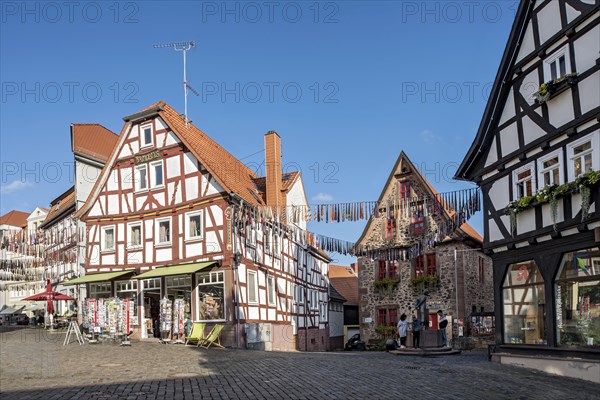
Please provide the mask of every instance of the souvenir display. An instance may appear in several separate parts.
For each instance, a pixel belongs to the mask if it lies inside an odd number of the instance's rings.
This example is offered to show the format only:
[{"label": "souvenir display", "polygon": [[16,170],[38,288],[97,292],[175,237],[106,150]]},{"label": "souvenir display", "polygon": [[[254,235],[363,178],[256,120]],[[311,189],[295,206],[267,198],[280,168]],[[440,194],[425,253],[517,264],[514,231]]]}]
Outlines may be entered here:
[{"label": "souvenir display", "polygon": [[171,300],[165,297],[160,302],[160,322],[161,332],[171,332],[172,327],[173,311],[173,305]]}]

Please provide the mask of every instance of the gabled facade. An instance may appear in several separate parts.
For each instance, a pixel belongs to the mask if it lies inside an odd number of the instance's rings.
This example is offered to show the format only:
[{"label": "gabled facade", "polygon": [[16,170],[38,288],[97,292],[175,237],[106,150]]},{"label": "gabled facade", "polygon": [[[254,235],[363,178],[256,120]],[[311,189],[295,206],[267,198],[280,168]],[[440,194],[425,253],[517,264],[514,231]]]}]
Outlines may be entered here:
[{"label": "gabled facade", "polygon": [[[446,235],[443,227],[450,223],[451,214],[443,203],[431,203],[436,197],[437,193],[403,151],[390,174],[377,203],[383,207],[372,216],[357,243],[362,246],[381,250],[372,257],[358,257],[358,279],[360,300],[359,309],[361,339],[367,343],[382,340],[379,331],[382,326],[395,326],[402,313],[411,316],[417,298],[421,295],[425,287],[429,287],[429,327],[437,330],[437,312],[440,308],[453,322],[453,335],[467,336],[470,332],[469,318],[474,311],[493,310],[491,271],[491,261],[481,251],[482,238],[466,223]],[[413,251],[416,243],[438,243],[434,246],[424,247],[418,252]]]},{"label": "gabled facade", "polygon": [[497,332],[496,339],[504,351],[513,353],[524,352],[560,356],[573,355],[597,358],[600,347],[600,266],[600,215],[597,210],[600,195],[596,171],[600,170],[600,9],[598,1],[527,1],[521,2],[478,133],[455,177],[476,182],[482,187],[484,203],[484,248],[493,256]]},{"label": "gabled facade", "polygon": [[329,277],[331,284],[334,288],[345,300],[343,304],[343,316],[344,344],[355,334],[359,333],[359,293],[358,284],[357,263],[354,263],[350,266],[330,265],[329,272]]},{"label": "gabled facade", "polygon": [[265,134],[266,177],[260,177],[165,103],[159,102],[127,118],[118,141],[88,199],[76,216],[85,221],[87,228],[85,278],[75,282],[86,282],[90,298],[117,297],[132,299],[136,306],[132,315],[134,337],[151,338],[162,334],[155,329],[161,322],[160,301],[184,300],[186,316],[195,321],[226,325],[220,337],[223,345],[272,349],[326,350],[328,343],[327,305],[328,289],[327,269],[330,258],[320,250],[305,245],[296,233],[306,229],[306,221],[294,217],[293,206],[307,206],[307,201],[300,173],[282,174],[280,137],[276,132]]}]

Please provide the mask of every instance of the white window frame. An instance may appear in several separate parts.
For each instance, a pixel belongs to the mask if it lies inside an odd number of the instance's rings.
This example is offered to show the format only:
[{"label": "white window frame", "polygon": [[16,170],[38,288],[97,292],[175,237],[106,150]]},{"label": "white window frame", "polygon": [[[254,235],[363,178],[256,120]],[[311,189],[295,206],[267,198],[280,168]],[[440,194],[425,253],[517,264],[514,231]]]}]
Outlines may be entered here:
[{"label": "white window frame", "polygon": [[271,306],[275,306],[276,304],[276,295],[277,293],[275,285],[275,280],[273,275],[268,275],[267,278],[267,295],[268,305]]},{"label": "white window frame", "polygon": [[[129,250],[133,250],[142,249],[144,241],[143,230],[143,226],[142,222],[132,222],[127,224],[127,249]],[[136,226],[140,226],[140,244],[135,244],[134,246],[132,239],[133,235],[132,234],[132,228]]]},{"label": "white window frame", "polygon": [[312,289],[310,292],[310,309],[313,310],[319,310],[319,295],[318,297],[319,292],[316,290]]},{"label": "white window frame", "polygon": [[[168,246],[172,244],[173,239],[173,235],[172,222],[171,217],[167,217],[165,218],[159,218],[155,220],[155,242],[157,246]],[[165,242],[161,242],[160,239],[160,223],[166,221],[170,222],[169,223],[169,240]]]},{"label": "white window frame", "polygon": [[[197,287],[195,298],[196,304],[199,304],[200,300],[200,294],[202,286],[219,284],[223,285],[223,294],[225,294],[225,280],[223,271],[209,271],[207,272],[200,272],[196,273],[196,289]],[[196,307],[195,320],[198,321],[208,321],[213,322],[226,321],[227,311],[227,302],[223,298],[223,311],[224,319],[208,319],[204,320],[200,319],[200,311],[198,307]]]},{"label": "white window frame", "polygon": [[[248,304],[258,304],[259,302],[258,278],[258,275],[256,271],[247,270],[247,286]],[[251,279],[254,284],[254,289],[252,293],[251,292],[250,287],[250,283]],[[251,299],[251,294],[253,295],[254,299]]]},{"label": "white window frame", "polygon": [[596,171],[600,170],[600,150],[599,146],[600,140],[600,131],[596,131],[584,137],[567,144],[567,156],[568,164],[567,166],[569,182],[573,181],[578,177],[575,176],[574,157],[574,148],[591,140],[592,168],[592,170]]},{"label": "white window frame", "polygon": [[519,186],[518,175],[530,169],[531,189],[531,194],[524,194],[527,196],[536,194],[536,178],[535,163],[532,162],[518,168],[513,171],[513,198],[515,201],[521,199],[519,198],[524,197],[519,195]]},{"label": "white window frame", "polygon": [[[561,185],[565,183],[564,178],[564,169],[563,156],[562,149],[558,149],[539,158],[537,161],[538,178],[539,188],[541,189],[545,187],[544,178],[544,174],[554,169],[558,168],[559,175],[558,182],[554,185]],[[555,157],[559,158],[558,159],[558,164],[551,168],[544,168],[543,163]]]},{"label": "white window frame", "polygon": [[[150,187],[151,189],[155,189],[164,188],[165,184],[165,173],[163,160],[157,160],[159,161],[154,161],[149,163],[148,165],[150,180]],[[156,176],[155,167],[158,166],[159,164],[161,169],[162,175],[162,183],[158,184],[157,184],[156,180]]]},{"label": "white window frame", "polygon": [[[204,221],[203,210],[189,212],[185,214],[185,241],[193,241],[202,240],[204,236]],[[190,226],[191,218],[196,216],[200,216],[200,235],[196,236],[190,236]]]},{"label": "white window frame", "polygon": [[565,59],[565,74],[566,75],[571,73],[570,55],[569,48],[568,44],[552,53],[552,55],[547,57],[544,61],[544,72],[545,82],[552,81],[561,78],[563,75],[560,74],[559,67],[556,63],[557,72],[556,70],[556,78],[552,78],[552,64],[557,61],[563,55]]},{"label": "white window frame", "polygon": [[[114,252],[116,248],[116,229],[115,225],[110,225],[108,226],[103,226],[101,229],[101,251],[104,252]],[[109,248],[106,245],[106,231],[112,229],[113,233],[113,246]]]},{"label": "white window frame", "polygon": [[[149,124],[141,125],[139,129],[140,129],[140,148],[145,148],[153,146],[154,142],[154,132],[153,128],[152,123]],[[146,127],[150,129],[150,142],[146,144],[145,137],[145,131]]]},{"label": "white window frame", "polygon": [[[135,167],[135,184],[136,192],[148,191],[150,182],[149,180],[148,165],[146,164],[140,164]],[[146,185],[145,187],[141,187],[142,179],[142,170],[145,177],[145,181]]]}]

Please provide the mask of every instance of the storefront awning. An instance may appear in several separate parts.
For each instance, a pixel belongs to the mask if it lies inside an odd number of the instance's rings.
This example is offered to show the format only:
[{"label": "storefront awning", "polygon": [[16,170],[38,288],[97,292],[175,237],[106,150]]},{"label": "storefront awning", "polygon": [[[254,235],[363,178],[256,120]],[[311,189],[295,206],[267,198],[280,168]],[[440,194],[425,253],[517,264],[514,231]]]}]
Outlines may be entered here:
[{"label": "storefront awning", "polygon": [[126,270],[122,271],[103,273],[98,273],[86,275],[68,281],[62,282],[62,285],[71,285],[91,283],[95,282],[110,281],[120,277],[124,277],[132,274],[136,272],[133,270]]},{"label": "storefront awning", "polygon": [[210,261],[206,262],[196,263],[189,264],[161,267],[155,269],[144,273],[135,277],[137,279],[143,279],[160,277],[165,276],[192,274],[201,270],[212,266],[219,263],[217,261]]}]

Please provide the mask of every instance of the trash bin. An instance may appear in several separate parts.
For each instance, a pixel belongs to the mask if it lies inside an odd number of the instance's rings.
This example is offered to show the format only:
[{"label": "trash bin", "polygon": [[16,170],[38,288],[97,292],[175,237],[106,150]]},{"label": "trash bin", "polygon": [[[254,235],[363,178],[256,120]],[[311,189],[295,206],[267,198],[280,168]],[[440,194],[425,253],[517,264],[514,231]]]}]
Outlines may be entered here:
[{"label": "trash bin", "polygon": [[363,341],[358,341],[356,344],[356,350],[363,351],[366,349],[365,342]]}]

